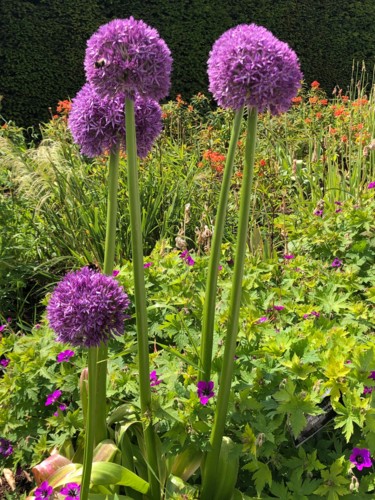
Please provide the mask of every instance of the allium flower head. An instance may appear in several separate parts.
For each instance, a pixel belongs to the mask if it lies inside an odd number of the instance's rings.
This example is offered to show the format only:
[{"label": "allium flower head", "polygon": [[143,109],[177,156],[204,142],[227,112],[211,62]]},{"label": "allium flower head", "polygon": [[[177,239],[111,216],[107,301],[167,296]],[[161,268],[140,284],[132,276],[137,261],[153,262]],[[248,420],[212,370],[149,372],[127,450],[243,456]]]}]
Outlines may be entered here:
[{"label": "allium flower head", "polygon": [[13,452],[13,448],[9,440],[8,440],[4,438],[0,438],[0,455],[3,455],[1,456],[6,457],[10,456]]},{"label": "allium flower head", "polygon": [[371,467],[372,465],[372,461],[370,456],[370,452],[368,449],[364,448],[363,449],[354,447],[352,453],[349,458],[349,460],[355,465],[358,470],[362,470],[362,468],[367,467]]},{"label": "allium flower head", "polygon": [[197,385],[197,393],[199,398],[202,405],[206,405],[208,401],[210,398],[214,397],[215,394],[213,390],[214,386],[214,382],[212,381],[199,381]]},{"label": "allium flower head", "polygon": [[43,481],[40,485],[35,491],[35,500],[41,500],[45,499],[50,500],[50,499],[53,494],[53,488],[49,485],[47,481]]},{"label": "allium flower head", "polygon": [[80,500],[80,490],[81,488],[79,484],[73,483],[68,483],[61,489],[60,494],[65,495],[65,500]]},{"label": "allium flower head", "polygon": [[[89,157],[98,156],[118,145],[125,149],[126,145],[125,136],[126,132],[124,111],[125,107],[125,98],[123,93],[118,94],[114,99],[101,98],[96,94],[92,86],[86,83],[72,101],[72,107],[68,121],[68,125],[74,140],[81,147],[81,153]],[[137,96],[135,100],[135,119],[137,146],[137,154],[141,157],[146,157],[155,140],[162,130],[161,109],[159,104],[154,100]]]},{"label": "allium flower head", "polygon": [[127,98],[133,99],[137,93],[143,96],[157,100],[164,98],[169,93],[172,62],[171,53],[164,40],[160,38],[158,32],[142,21],[131,17],[127,19],[115,19],[102,26],[88,39],[84,65],[87,79],[94,87],[98,94],[104,97],[108,96],[112,97],[123,92]]},{"label": "allium flower head", "polygon": [[90,347],[99,346],[102,342],[106,343],[112,334],[121,335],[124,330],[125,311],[129,305],[128,297],[121,286],[112,276],[107,276],[85,267],[77,271],[68,273],[56,287],[47,306],[47,316],[50,326],[55,332],[58,341],[77,346]]},{"label": "allium flower head", "polygon": [[297,94],[302,77],[297,56],[293,50],[285,43],[280,41],[269,31],[263,27],[254,24],[248,25],[243,24],[226,31],[214,44],[209,57],[208,64],[209,88],[220,106],[227,108],[238,109],[244,106],[255,106],[259,113],[269,109],[272,114],[277,114],[288,110],[291,105],[291,99]]}]

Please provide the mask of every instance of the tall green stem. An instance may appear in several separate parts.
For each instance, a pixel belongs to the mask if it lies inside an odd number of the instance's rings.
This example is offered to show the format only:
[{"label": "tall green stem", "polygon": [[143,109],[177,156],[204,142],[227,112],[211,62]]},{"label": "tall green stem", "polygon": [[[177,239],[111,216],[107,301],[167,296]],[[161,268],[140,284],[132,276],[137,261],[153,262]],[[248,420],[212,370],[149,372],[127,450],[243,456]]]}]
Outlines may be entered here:
[{"label": "tall green stem", "polygon": [[256,142],[257,108],[249,108],[248,113],[246,146],[245,153],[245,163],[241,191],[237,241],[235,255],[234,271],[233,275],[229,314],[222,372],[221,372],[215,417],[210,439],[211,449],[208,453],[204,470],[201,500],[210,500],[213,496],[215,489],[217,467],[227,414],[232,378],[238,328],[244,266],[246,250],[253,172],[254,159]]},{"label": "tall green stem", "polygon": [[[120,148],[118,146],[113,148],[110,154],[109,164],[108,181],[107,216],[104,262],[103,272],[108,275],[112,274],[114,265],[115,249],[116,220],[117,216],[117,198],[119,170],[119,158]],[[104,343],[98,349],[97,384],[96,413],[95,444],[97,444],[107,438],[106,417],[106,385],[108,348]]]},{"label": "tall green stem", "polygon": [[215,309],[217,285],[218,273],[220,261],[222,237],[223,237],[227,205],[233,168],[235,152],[240,131],[244,108],[242,107],[235,115],[222,183],[215,223],[207,277],[205,301],[203,309],[202,326],[201,347],[199,380],[209,381],[211,371]]},{"label": "tall green stem", "polygon": [[96,347],[88,348],[88,403],[86,425],[85,442],[83,466],[83,474],[81,488],[81,500],[87,500],[88,498],[93,457],[96,423],[96,399],[97,363],[97,353],[98,349]]},{"label": "tall green stem", "polygon": [[144,424],[144,430],[146,453],[149,467],[150,497],[154,500],[160,499],[160,486],[157,478],[158,472],[158,464],[154,432],[151,420],[151,395],[147,315],[146,292],[144,278],[142,234],[140,199],[139,193],[137,163],[137,152],[135,128],[134,101],[126,99],[125,109],[126,127],[126,141],[128,161],[128,183],[132,248],[135,302],[139,370],[140,398],[142,417]]}]

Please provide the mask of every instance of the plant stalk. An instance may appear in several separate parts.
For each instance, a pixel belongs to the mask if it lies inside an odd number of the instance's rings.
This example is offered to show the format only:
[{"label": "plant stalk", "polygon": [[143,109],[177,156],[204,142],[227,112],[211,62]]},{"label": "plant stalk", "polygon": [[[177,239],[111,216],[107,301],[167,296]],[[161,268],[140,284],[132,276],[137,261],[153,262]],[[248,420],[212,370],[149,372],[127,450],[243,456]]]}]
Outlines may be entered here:
[{"label": "plant stalk", "polygon": [[228,199],[235,155],[244,109],[243,107],[235,112],[235,114],[222,182],[218,206],[215,223],[206,284],[206,292],[203,310],[201,343],[200,370],[198,380],[202,380],[209,381],[211,370],[213,343],[217,282],[220,262],[221,250],[221,246],[224,230]]},{"label": "plant stalk", "polygon": [[126,145],[128,161],[128,182],[132,251],[135,303],[137,337],[138,349],[140,403],[142,415],[150,488],[149,496],[154,500],[160,499],[160,487],[158,479],[158,463],[154,432],[152,425],[151,396],[150,379],[149,354],[146,294],[144,278],[142,234],[141,213],[137,165],[137,151],[135,125],[134,102],[127,97],[125,105],[126,135]]},{"label": "plant stalk", "polygon": [[[108,185],[107,213],[106,234],[103,272],[107,275],[111,275],[113,271],[115,252],[116,223],[117,215],[117,200],[119,169],[119,162],[120,148],[119,145],[112,149],[109,160]],[[106,419],[107,415],[106,408],[106,385],[108,348],[103,342],[98,349],[97,384],[96,413],[95,443],[96,445],[107,438],[107,434]]]},{"label": "plant stalk", "polygon": [[257,124],[257,109],[248,107],[248,112],[246,146],[245,153],[245,161],[241,191],[237,242],[236,246],[229,314],[222,372],[221,372],[214,423],[210,438],[211,449],[208,453],[203,473],[203,480],[201,496],[201,500],[209,500],[214,497],[217,468],[228,408],[232,379],[238,329],[244,267],[248,229],[253,173]]}]

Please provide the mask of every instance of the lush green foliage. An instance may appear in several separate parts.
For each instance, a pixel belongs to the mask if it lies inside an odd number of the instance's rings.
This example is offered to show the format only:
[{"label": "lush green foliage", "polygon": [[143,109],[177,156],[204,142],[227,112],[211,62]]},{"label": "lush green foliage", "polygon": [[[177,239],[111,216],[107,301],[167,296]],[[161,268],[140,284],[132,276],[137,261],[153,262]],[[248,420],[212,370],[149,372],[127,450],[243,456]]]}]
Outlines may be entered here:
[{"label": "lush green foliage", "polygon": [[60,99],[74,96],[84,82],[82,62],[86,40],[100,25],[113,18],[126,18],[132,15],[157,28],[170,47],[174,58],[173,86],[171,96],[181,93],[186,97],[207,89],[206,64],[209,52],[214,42],[225,30],[238,24],[255,22],[268,28],[279,38],[289,43],[299,55],[306,81],[310,82],[317,78],[329,93],[336,84],[346,88],[353,76],[356,85],[356,71],[352,76],[352,61],[365,60],[371,70],[375,60],[371,49],[375,41],[375,30],[372,22],[373,4],[372,0],[357,1],[341,0],[339,9],[335,3],[319,0],[313,2],[288,0],[237,1],[231,0],[211,2],[204,0],[190,2],[161,0],[148,2],[146,10],[143,0],[107,0],[99,2],[94,0],[66,1],[57,0],[25,2],[21,0],[2,0],[0,8],[0,30],[4,34],[0,50],[2,69],[0,76],[0,95],[4,95],[3,112],[7,118],[25,126],[34,125],[38,122],[47,119],[49,109]]}]

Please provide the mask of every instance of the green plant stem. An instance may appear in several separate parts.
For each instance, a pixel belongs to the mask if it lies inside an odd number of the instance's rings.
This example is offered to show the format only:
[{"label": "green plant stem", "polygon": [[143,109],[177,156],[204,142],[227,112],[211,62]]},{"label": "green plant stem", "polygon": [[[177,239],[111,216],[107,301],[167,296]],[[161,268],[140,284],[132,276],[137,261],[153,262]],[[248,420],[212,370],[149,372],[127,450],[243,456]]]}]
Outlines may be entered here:
[{"label": "green plant stem", "polygon": [[[105,248],[103,272],[108,275],[112,275],[114,264],[117,209],[117,198],[119,170],[119,159],[120,149],[118,145],[117,147],[113,148],[110,154],[109,164],[108,181],[107,218]],[[97,384],[96,413],[95,445],[107,438],[106,417],[106,387],[107,365],[108,350],[107,345],[102,344],[98,349]]]},{"label": "green plant stem", "polygon": [[81,500],[87,500],[89,492],[93,455],[95,434],[96,422],[96,392],[97,370],[97,347],[88,348],[88,408],[86,424],[85,443],[83,466],[83,471],[81,487]]},{"label": "green plant stem", "polygon": [[208,453],[203,473],[203,480],[201,496],[201,500],[210,500],[215,490],[217,468],[226,419],[231,386],[238,328],[244,266],[246,250],[253,172],[257,123],[257,108],[248,108],[248,114],[245,159],[241,192],[237,242],[236,246],[229,314],[225,346],[222,372],[221,372],[214,423],[210,438],[211,449]]},{"label": "green plant stem", "polygon": [[148,473],[150,485],[150,499],[155,500],[160,499],[160,488],[158,478],[158,464],[154,432],[152,425],[150,375],[146,293],[144,278],[142,234],[140,199],[139,193],[137,163],[137,152],[135,128],[134,101],[126,99],[125,109],[126,129],[126,139],[128,163],[128,182],[132,251],[135,303],[138,350],[139,381],[140,401],[144,431],[145,444],[148,466]]},{"label": "green plant stem", "polygon": [[217,283],[221,252],[221,246],[224,230],[228,199],[229,194],[235,154],[240,131],[244,108],[243,107],[235,112],[235,114],[224,172],[215,223],[206,284],[206,292],[203,310],[202,325],[201,347],[199,380],[209,381],[211,371],[215,310]]}]

